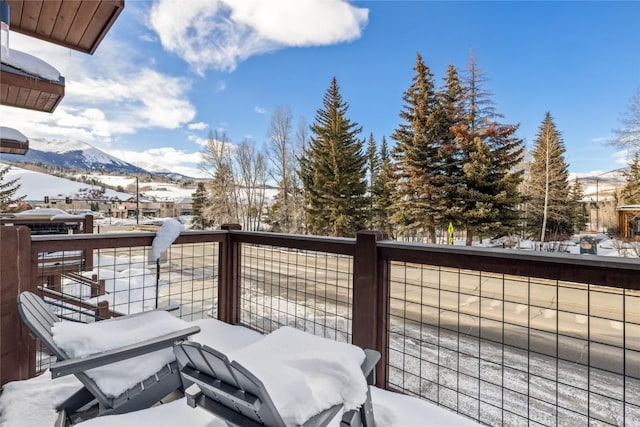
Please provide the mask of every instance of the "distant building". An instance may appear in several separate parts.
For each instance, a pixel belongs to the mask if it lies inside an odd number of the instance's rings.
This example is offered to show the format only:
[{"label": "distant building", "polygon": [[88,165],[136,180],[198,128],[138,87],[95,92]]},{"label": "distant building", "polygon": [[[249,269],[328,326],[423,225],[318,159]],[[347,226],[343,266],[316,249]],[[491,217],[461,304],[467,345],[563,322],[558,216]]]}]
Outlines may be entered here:
[{"label": "distant building", "polygon": [[625,205],[617,207],[618,220],[619,234],[622,239],[640,240],[640,204],[636,205]]}]

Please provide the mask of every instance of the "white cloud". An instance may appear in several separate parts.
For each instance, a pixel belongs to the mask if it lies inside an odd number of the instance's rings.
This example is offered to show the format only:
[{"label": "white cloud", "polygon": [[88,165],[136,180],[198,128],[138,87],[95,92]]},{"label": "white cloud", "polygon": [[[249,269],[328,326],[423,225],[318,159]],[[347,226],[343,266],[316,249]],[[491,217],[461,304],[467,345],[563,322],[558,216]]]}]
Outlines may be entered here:
[{"label": "white cloud", "polygon": [[624,149],[613,153],[612,156],[615,160],[615,164],[621,165],[628,166],[631,160],[634,153],[632,150],[628,149]]},{"label": "white cloud", "polygon": [[208,124],[204,122],[198,122],[194,123],[189,123],[186,127],[190,130],[203,130],[207,128],[208,126]]},{"label": "white cloud", "polygon": [[143,33],[137,38],[141,41],[151,43],[158,41],[158,38],[151,34],[145,33]]},{"label": "white cloud", "polygon": [[179,0],[158,0],[151,8],[148,25],[157,33],[164,49],[176,54],[192,66],[195,72],[202,75],[209,68],[231,71],[242,61],[252,56],[291,46],[298,47],[329,45],[358,39],[368,22],[368,9],[355,7],[345,0],[193,0],[186,2]]},{"label": "white cloud", "polygon": [[262,115],[267,114],[267,110],[265,108],[256,105],[255,107],[254,105],[254,112],[255,112]]},{"label": "white cloud", "polygon": [[225,90],[226,90],[226,82],[225,80],[221,80],[216,83],[215,93],[216,92],[221,92]]},{"label": "white cloud", "polygon": [[187,97],[191,82],[183,78],[166,75],[154,69],[152,61],[132,49],[131,45],[111,38],[104,40],[94,57],[17,34],[11,33],[12,48],[24,51],[46,61],[59,70],[66,80],[65,97],[53,114],[42,113],[0,106],[0,114],[3,122],[23,131],[29,137],[43,137],[51,139],[76,139],[99,145],[109,144],[120,135],[135,134],[137,130],[149,128],[178,129],[195,118],[196,110]]},{"label": "white cloud", "polygon": [[193,135],[188,135],[188,140],[194,142],[200,146],[203,147],[207,146],[208,138],[202,138],[192,134]]}]

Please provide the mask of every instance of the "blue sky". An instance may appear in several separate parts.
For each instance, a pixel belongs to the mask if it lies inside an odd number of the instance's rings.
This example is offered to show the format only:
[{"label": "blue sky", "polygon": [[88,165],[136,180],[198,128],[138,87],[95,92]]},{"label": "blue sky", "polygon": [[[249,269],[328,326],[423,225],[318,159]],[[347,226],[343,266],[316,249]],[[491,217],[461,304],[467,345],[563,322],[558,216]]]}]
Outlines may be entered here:
[{"label": "blue sky", "polygon": [[248,137],[257,147],[266,144],[271,115],[277,106],[288,106],[294,116],[294,129],[300,116],[311,122],[333,75],[337,77],[344,99],[350,104],[349,117],[363,126],[363,139],[372,132],[379,142],[384,134],[389,138],[399,121],[402,94],[410,84],[416,52],[420,52],[440,84],[448,63],[465,70],[470,49],[489,79],[487,86],[505,123],[520,123],[519,135],[531,146],[546,111],[550,111],[564,137],[570,171],[579,173],[610,170],[624,166],[624,156],[605,144],[640,84],[640,2],[440,2],[406,1],[246,0],[130,1],[93,57],[11,33],[11,47],[42,58],[60,70],[66,79],[66,97],[53,115],[0,107],[1,124],[17,128],[31,138],[70,139],[87,142],[122,159],[146,166],[152,165],[188,174],[197,174],[198,155],[209,128],[226,131],[233,143]]}]

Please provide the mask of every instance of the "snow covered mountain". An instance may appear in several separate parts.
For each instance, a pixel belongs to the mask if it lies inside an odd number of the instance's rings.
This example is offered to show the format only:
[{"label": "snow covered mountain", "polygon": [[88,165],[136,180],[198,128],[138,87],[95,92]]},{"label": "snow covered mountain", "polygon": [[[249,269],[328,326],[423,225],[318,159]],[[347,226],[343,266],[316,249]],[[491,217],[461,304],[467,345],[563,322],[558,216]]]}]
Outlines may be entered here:
[{"label": "snow covered mountain", "polygon": [[70,168],[75,169],[130,174],[150,173],[142,168],[116,158],[84,142],[70,141],[54,141],[34,138],[30,140],[30,148],[26,155],[0,154],[0,159],[15,162],[23,163],[42,164],[54,167]]}]

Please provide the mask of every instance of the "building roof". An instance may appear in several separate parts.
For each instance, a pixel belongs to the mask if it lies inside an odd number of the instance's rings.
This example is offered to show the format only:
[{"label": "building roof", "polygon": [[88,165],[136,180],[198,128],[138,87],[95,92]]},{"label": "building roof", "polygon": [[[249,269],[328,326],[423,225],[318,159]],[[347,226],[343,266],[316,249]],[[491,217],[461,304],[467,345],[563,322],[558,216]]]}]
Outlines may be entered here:
[{"label": "building roof", "polygon": [[45,112],[53,112],[64,96],[65,90],[65,85],[64,78],[60,77],[56,81],[47,79],[42,77],[17,68],[4,62],[0,62],[0,103],[3,105]]},{"label": "building roof", "polygon": [[24,154],[28,151],[29,143],[27,137],[17,130],[9,127],[0,126],[0,152],[12,154]]},{"label": "building roof", "polygon": [[616,209],[616,210],[621,211],[640,211],[640,204],[635,204],[631,205],[626,205],[618,206]]},{"label": "building roof", "polygon": [[[124,8],[125,0],[4,0],[3,5],[9,4],[10,31],[16,31],[35,38],[90,54],[93,54]],[[64,77],[51,72],[56,70],[36,58],[20,52],[13,52],[9,49],[0,61],[0,104],[15,107],[52,113],[65,95],[65,84]],[[2,140],[0,147],[1,153],[24,154],[28,148],[28,142],[22,146],[14,141]]]},{"label": "building roof", "polygon": [[124,8],[125,0],[5,0],[10,6],[10,30],[86,53],[93,54]]}]

